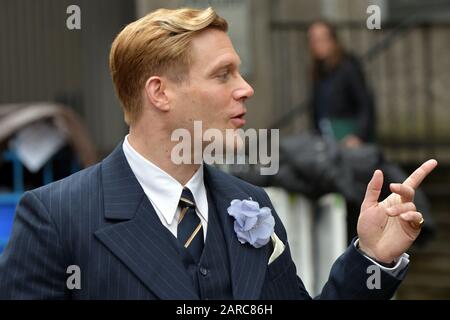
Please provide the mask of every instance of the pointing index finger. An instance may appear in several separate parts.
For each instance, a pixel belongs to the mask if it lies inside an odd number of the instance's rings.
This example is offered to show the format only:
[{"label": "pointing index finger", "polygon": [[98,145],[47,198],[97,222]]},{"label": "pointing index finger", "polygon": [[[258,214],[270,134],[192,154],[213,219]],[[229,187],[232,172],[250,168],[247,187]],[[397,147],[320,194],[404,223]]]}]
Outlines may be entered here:
[{"label": "pointing index finger", "polygon": [[437,165],[438,164],[436,160],[432,159],[430,160],[429,160],[424,163],[417,169],[405,180],[403,184],[407,185],[415,189],[419,188],[418,187],[424,179]]}]

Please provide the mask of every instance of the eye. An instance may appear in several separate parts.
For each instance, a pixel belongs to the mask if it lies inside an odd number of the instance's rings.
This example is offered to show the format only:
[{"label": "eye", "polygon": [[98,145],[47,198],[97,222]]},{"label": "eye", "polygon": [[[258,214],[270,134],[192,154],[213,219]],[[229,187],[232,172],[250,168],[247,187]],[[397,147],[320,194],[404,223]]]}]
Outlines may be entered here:
[{"label": "eye", "polygon": [[228,80],[229,76],[230,76],[230,72],[228,70],[223,72],[222,72],[219,74],[218,74],[217,78],[222,81],[224,81]]}]

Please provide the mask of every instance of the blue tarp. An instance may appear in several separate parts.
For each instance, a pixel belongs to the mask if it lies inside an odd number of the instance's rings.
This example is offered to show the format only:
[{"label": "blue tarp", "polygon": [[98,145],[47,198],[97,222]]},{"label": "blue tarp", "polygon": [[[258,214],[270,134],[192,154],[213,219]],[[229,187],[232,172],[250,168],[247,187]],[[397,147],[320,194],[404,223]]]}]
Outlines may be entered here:
[{"label": "blue tarp", "polygon": [[12,226],[13,222],[14,214],[15,212],[16,202],[3,201],[0,197],[0,253],[3,251],[8,241]]}]

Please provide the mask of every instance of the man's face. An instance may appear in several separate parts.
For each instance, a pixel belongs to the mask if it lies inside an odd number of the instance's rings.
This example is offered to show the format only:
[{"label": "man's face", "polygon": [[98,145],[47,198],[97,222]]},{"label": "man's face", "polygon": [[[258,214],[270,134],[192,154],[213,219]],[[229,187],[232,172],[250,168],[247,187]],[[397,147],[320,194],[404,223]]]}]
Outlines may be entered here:
[{"label": "man's face", "polygon": [[223,133],[228,129],[234,129],[241,128],[245,123],[244,117],[246,110],[244,104],[245,100],[253,95],[253,89],[241,76],[239,72],[240,59],[226,33],[215,29],[208,29],[198,34],[193,40],[191,54],[193,62],[190,69],[188,80],[172,88],[170,99],[174,117],[174,125],[180,128],[185,128],[192,132],[194,121],[202,121],[203,132],[210,128],[218,129]]}]

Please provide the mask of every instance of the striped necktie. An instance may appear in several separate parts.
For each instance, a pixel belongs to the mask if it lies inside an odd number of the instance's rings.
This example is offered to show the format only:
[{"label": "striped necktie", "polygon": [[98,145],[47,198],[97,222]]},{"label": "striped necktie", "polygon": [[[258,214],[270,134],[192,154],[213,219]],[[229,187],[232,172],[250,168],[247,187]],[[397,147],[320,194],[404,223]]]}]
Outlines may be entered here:
[{"label": "striped necktie", "polygon": [[196,205],[191,191],[186,186],[183,190],[179,203],[180,211],[177,230],[177,238],[181,245],[187,249],[197,263],[198,262],[202,253],[204,245],[204,238],[202,225],[200,219],[196,213]]}]

